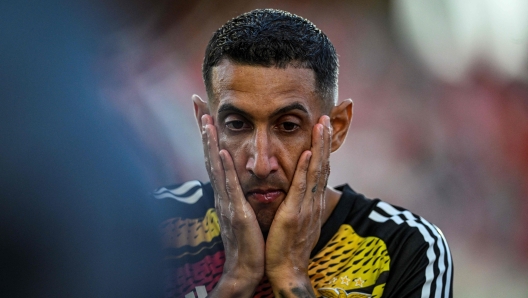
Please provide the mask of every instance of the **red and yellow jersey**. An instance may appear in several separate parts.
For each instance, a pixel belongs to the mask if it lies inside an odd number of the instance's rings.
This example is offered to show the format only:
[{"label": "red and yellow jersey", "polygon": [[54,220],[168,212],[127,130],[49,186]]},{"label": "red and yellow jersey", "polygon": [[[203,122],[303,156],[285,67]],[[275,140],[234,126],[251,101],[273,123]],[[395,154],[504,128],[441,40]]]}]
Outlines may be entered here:
[{"label": "red and yellow jersey", "polygon": [[[352,190],[348,185],[336,188],[344,193],[330,217],[322,227],[320,239],[312,252],[308,272],[314,291],[318,297],[336,298],[355,297],[452,297],[452,280],[453,276],[451,256],[447,243],[440,230],[422,218],[402,208],[394,206],[379,200],[370,200]],[[160,226],[166,265],[166,297],[204,298],[215,286],[221,276],[225,258],[218,219],[214,206],[214,195],[211,186],[197,181],[190,181],[183,184],[160,188],[154,192],[154,196],[159,202],[164,218]],[[255,297],[274,297],[269,281],[264,278],[255,291]]]}]

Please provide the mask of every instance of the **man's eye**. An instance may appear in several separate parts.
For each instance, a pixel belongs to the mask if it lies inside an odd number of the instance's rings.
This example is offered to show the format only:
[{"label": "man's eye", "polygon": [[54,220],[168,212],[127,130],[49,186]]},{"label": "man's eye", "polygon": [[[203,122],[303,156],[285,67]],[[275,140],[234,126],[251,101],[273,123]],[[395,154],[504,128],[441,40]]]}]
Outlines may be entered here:
[{"label": "man's eye", "polygon": [[298,124],[291,122],[284,122],[280,124],[281,128],[281,129],[287,132],[291,132],[296,130],[299,126]]},{"label": "man's eye", "polygon": [[241,130],[249,128],[249,126],[244,123],[246,122],[238,120],[234,120],[226,123],[226,127],[229,129],[237,131],[237,130]]}]

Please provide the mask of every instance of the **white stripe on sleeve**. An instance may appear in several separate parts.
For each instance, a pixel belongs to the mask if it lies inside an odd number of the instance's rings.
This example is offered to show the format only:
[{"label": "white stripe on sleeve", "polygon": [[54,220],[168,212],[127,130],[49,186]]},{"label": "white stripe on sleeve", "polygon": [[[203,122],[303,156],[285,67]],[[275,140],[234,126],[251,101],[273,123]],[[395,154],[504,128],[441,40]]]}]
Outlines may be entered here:
[{"label": "white stripe on sleeve", "polygon": [[[446,266],[444,260],[447,260],[447,283],[444,294],[447,298],[449,295],[451,275],[451,256],[445,239],[443,235],[436,226],[432,225],[423,218],[414,216],[410,211],[400,211],[389,204],[384,202],[378,202],[377,207],[386,212],[391,217],[387,217],[373,210],[368,217],[375,222],[384,222],[390,220],[394,221],[398,225],[405,223],[412,227],[416,227],[429,245],[426,254],[429,261],[425,273],[426,281],[422,288],[422,298],[437,297],[442,297],[442,290],[444,289],[443,280],[443,276],[446,270]],[[434,249],[435,244],[439,250],[438,263],[439,276],[434,277],[434,263],[437,258]],[[434,279],[436,279],[436,290],[433,296],[431,294],[431,285]],[[400,216],[404,216],[405,222]],[[427,228],[431,229],[428,232]]]},{"label": "white stripe on sleeve", "polygon": [[164,192],[169,192],[177,196],[181,196],[187,192],[194,187],[199,186],[201,186],[201,183],[197,180],[193,180],[185,183],[174,189],[167,189],[166,187],[162,187],[153,193],[158,194]]}]

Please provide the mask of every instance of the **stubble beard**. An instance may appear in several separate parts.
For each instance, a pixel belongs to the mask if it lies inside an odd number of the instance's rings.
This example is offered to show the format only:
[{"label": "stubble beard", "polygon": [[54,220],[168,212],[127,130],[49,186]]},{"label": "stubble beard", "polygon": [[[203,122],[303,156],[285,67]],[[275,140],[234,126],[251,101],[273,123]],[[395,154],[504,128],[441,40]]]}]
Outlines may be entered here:
[{"label": "stubble beard", "polygon": [[264,237],[264,240],[266,240],[272,223],[276,213],[276,210],[272,210],[266,209],[264,210],[260,210],[256,215],[260,228]]}]

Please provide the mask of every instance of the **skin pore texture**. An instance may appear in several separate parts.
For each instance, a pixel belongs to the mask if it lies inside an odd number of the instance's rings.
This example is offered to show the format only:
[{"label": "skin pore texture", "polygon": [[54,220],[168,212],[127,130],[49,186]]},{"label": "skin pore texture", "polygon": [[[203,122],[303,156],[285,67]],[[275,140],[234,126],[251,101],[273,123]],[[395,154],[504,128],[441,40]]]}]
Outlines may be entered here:
[{"label": "skin pore texture", "polygon": [[209,297],[251,297],[262,276],[267,275],[276,297],[314,297],[307,271],[310,253],[317,242],[322,224],[327,220],[340,198],[340,192],[326,186],[330,170],[329,163],[329,153],[337,150],[344,140],[352,117],[352,101],[346,100],[329,110],[315,90],[315,78],[312,69],[288,67],[284,68],[238,65],[226,59],[212,69],[212,83],[214,97],[205,102],[197,96],[193,96],[196,117],[201,131],[207,170],[215,193],[215,204],[219,218],[226,257],[223,276]]}]

